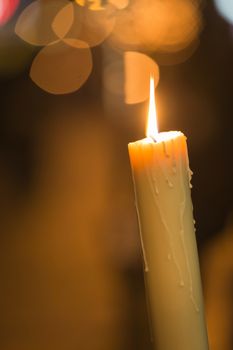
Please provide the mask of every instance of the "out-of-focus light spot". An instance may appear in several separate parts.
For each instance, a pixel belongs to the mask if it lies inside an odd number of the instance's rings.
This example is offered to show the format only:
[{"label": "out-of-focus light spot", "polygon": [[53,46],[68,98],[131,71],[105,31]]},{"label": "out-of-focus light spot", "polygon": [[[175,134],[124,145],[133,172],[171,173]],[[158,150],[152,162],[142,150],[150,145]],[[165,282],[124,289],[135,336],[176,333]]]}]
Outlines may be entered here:
[{"label": "out-of-focus light spot", "polygon": [[102,1],[100,0],[75,0],[76,3],[80,6],[86,6],[91,10],[96,11],[104,9],[104,7],[102,5]]},{"label": "out-of-focus light spot", "polygon": [[93,0],[89,3],[91,3],[89,7],[90,10],[96,11],[103,10],[104,8],[101,3],[101,0]]},{"label": "out-of-focus light spot", "polygon": [[2,26],[8,22],[14,14],[19,4],[19,0],[0,0],[0,26]]},{"label": "out-of-focus light spot", "polygon": [[15,29],[16,34],[22,39],[30,44],[35,45],[43,46],[48,44],[56,40],[57,36],[52,28],[52,23],[54,19],[60,10],[70,3],[66,0],[37,0],[32,3],[22,12],[17,21]]},{"label": "out-of-focus light spot", "polygon": [[76,3],[80,6],[84,6],[86,1],[87,0],[75,0]]},{"label": "out-of-focus light spot", "polygon": [[82,48],[78,49],[67,45],[61,41],[47,46],[40,51],[35,58],[32,64],[30,74],[31,78],[39,87],[52,94],[66,94],[77,90],[87,81],[92,69],[92,59],[91,52],[87,44],[80,41],[77,46]]},{"label": "out-of-focus light spot", "polygon": [[175,52],[184,48],[197,38],[201,28],[201,16],[198,2],[194,0],[162,0],[135,0],[124,10],[117,16],[116,25],[110,39],[113,46],[120,49],[138,49],[168,52]]},{"label": "out-of-focus light spot", "polygon": [[99,11],[93,11],[86,7],[80,7],[74,4],[74,23],[71,29],[67,35],[71,38],[76,38],[83,41],[87,42],[90,47],[94,47],[102,43],[111,33],[114,27],[115,23],[114,8],[110,5],[106,6],[103,10]]},{"label": "out-of-focus light spot", "polygon": [[[74,48],[81,49],[86,47],[83,46],[84,42],[77,39],[69,38],[65,38],[64,37],[63,42],[70,46]],[[86,43],[85,44],[86,46]]]},{"label": "out-of-focus light spot", "polygon": [[217,9],[221,16],[225,18],[228,22],[233,23],[233,4],[232,0],[214,0],[215,5]]},{"label": "out-of-focus light spot", "polygon": [[194,53],[197,49],[199,45],[199,39],[196,39],[188,46],[184,48],[184,49],[177,52],[159,52],[154,54],[154,57],[156,61],[159,65],[164,65],[164,66],[181,64],[182,63],[188,60]]},{"label": "out-of-focus light spot", "polygon": [[149,57],[147,55],[135,52],[127,52],[124,54],[125,74],[125,84],[124,88],[125,94],[125,102],[128,104],[133,104],[145,101],[149,96],[149,85],[150,77],[151,75],[154,79],[155,88],[158,84],[159,80],[159,68],[156,62]]},{"label": "out-of-focus light spot", "polygon": [[74,17],[73,5],[74,4],[70,3],[63,8],[62,8],[56,16],[53,22],[52,23],[52,28],[56,34],[60,39],[64,38],[67,33],[71,27],[73,23]]},{"label": "out-of-focus light spot", "polygon": [[113,5],[118,9],[121,10],[125,8],[129,5],[129,0],[109,0],[108,2]]}]

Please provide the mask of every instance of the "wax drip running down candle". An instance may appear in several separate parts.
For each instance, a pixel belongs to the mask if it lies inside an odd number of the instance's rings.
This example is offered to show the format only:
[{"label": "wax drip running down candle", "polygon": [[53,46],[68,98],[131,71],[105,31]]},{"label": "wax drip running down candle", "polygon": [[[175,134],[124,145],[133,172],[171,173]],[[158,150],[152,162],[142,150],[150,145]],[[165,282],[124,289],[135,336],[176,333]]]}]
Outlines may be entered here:
[{"label": "wax drip running down candle", "polygon": [[161,350],[208,350],[208,344],[204,314],[202,292],[193,218],[193,210],[190,190],[192,173],[189,167],[186,138],[182,133],[177,131],[163,132],[159,133],[157,128],[153,78],[150,83],[151,97],[149,105],[149,118],[147,126],[147,138],[129,144],[129,151],[133,176],[137,211],[143,252],[151,313],[156,349]]}]

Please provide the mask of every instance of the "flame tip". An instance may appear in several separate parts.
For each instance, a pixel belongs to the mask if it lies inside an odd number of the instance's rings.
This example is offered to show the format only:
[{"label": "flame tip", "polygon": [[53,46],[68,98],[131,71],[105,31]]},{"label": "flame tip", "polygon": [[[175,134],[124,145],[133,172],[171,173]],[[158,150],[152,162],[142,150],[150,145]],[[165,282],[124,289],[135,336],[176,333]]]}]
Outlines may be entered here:
[{"label": "flame tip", "polygon": [[149,102],[148,119],[147,126],[146,135],[154,140],[156,140],[158,135],[158,130],[156,116],[155,94],[154,91],[155,89],[153,72],[150,75],[150,95]]}]

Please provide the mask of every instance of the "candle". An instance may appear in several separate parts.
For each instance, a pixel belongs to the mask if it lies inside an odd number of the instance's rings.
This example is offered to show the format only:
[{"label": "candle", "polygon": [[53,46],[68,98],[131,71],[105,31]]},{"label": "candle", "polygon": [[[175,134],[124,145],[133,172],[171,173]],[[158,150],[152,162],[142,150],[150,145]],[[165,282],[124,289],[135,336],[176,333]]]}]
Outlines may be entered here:
[{"label": "candle", "polygon": [[204,314],[201,283],[199,265],[195,234],[191,196],[190,183],[192,173],[189,167],[186,138],[181,132],[175,131],[157,133],[153,78],[151,78],[150,88],[151,94],[149,106],[149,114],[147,130],[147,138],[129,144],[129,152],[133,176],[137,211],[144,259],[150,309],[155,346],[159,350],[208,350],[208,344]]}]

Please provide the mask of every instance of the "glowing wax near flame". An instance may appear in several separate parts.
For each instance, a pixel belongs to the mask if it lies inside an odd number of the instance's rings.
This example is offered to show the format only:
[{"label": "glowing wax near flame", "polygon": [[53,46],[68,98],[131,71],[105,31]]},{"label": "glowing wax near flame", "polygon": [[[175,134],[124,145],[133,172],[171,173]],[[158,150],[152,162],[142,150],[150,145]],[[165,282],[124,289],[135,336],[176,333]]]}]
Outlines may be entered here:
[{"label": "glowing wax near flame", "polygon": [[154,89],[155,91],[154,84],[154,79],[152,76],[150,79],[150,97],[149,101],[148,118],[146,131],[146,135],[147,137],[157,141],[158,137],[158,133],[157,118],[156,119],[157,114],[156,111],[155,98]]}]

